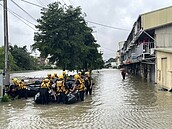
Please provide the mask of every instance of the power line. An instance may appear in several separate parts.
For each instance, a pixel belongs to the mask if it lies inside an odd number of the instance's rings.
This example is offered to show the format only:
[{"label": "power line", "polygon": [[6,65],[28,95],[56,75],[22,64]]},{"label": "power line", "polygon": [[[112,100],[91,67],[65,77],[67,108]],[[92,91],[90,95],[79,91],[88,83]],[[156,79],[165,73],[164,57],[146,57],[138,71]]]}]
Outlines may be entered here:
[{"label": "power line", "polygon": [[35,24],[29,21],[16,13],[8,8],[8,11],[11,12],[16,15],[22,19],[35,26]]},{"label": "power line", "polygon": [[[64,4],[68,7],[68,6],[64,0],[62,0]],[[73,5],[71,1],[69,0],[68,0],[71,6],[72,5]]]},{"label": "power line", "polygon": [[64,0],[61,1],[63,2],[65,6],[69,7]]},{"label": "power line", "polygon": [[11,0],[14,4],[22,10],[34,20],[37,21],[35,18],[26,11],[16,3],[12,0]]},{"label": "power line", "polygon": [[61,1],[66,5],[67,5],[64,1],[64,0]]},{"label": "power line", "polygon": [[71,1],[72,0],[68,0],[71,5],[73,5]]},{"label": "power line", "polygon": [[[46,4],[43,5],[47,5],[46,6],[50,4],[51,2],[52,4],[52,0],[43,0],[41,1]],[[54,1],[55,0],[53,0],[53,1]]]},{"label": "power line", "polygon": [[34,3],[31,3],[31,2],[24,0],[20,0],[22,1],[36,6],[42,8],[46,8],[42,6],[40,5],[38,5]]},{"label": "power line", "polygon": [[35,31],[37,30],[35,29],[28,24],[24,21],[18,16],[17,16],[8,10],[10,13],[20,20],[29,27]]},{"label": "power line", "polygon": [[114,29],[126,31],[131,31],[123,28],[121,28],[115,27],[103,24],[95,22],[94,22],[87,20],[86,19],[87,22],[98,25],[105,27],[111,28]]},{"label": "power line", "polygon": [[103,48],[110,51],[115,52],[115,50],[114,50],[107,48],[100,46]]},{"label": "power line", "polygon": [[43,6],[44,6],[43,2],[39,1],[41,0],[35,0],[42,5]]},{"label": "power line", "polygon": [[[28,24],[21,19],[23,19],[31,24],[33,24],[34,26],[34,24],[23,18],[22,17],[11,10],[10,11],[8,7],[7,11],[11,13],[11,14],[17,18],[25,24],[35,31],[37,31],[35,29]],[[1,3],[0,6],[4,7],[3,6]]]},{"label": "power line", "polygon": [[[122,28],[116,27],[111,26],[99,23],[88,20],[86,20],[87,22],[98,25],[109,28],[114,29],[125,31],[130,31],[130,30]],[[39,5],[38,5],[34,3],[29,2],[25,0],[21,0],[21,1],[26,2],[35,6],[42,7],[44,7]],[[66,1],[62,0],[65,6],[66,4],[67,8],[69,6],[64,2]],[[12,1],[14,0],[10,0]],[[37,1],[38,1],[39,0],[37,0]]]}]

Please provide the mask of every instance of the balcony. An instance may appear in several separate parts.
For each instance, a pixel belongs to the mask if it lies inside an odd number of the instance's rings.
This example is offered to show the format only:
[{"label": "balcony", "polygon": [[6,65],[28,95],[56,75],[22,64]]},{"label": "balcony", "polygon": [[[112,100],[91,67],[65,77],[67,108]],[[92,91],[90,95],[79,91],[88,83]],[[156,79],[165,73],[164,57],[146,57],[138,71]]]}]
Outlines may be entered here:
[{"label": "balcony", "polygon": [[152,54],[153,54],[154,46],[154,42],[146,42],[144,43],[143,44],[143,53]]},{"label": "balcony", "polygon": [[122,63],[127,64],[128,64],[140,62],[143,60],[150,59],[148,58],[153,58],[154,56],[154,42],[144,42],[132,48],[130,47],[128,47],[127,51],[131,51],[127,53],[129,54],[126,53],[126,60]]}]

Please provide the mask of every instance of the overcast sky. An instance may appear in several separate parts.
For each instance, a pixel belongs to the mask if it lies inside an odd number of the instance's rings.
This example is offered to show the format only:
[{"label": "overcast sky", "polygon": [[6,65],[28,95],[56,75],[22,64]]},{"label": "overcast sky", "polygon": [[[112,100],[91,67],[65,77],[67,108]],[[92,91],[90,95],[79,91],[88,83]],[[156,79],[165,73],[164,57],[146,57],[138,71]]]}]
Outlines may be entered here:
[{"label": "overcast sky", "polygon": [[[87,14],[86,20],[109,26],[126,29],[127,31],[105,27],[96,24],[88,23],[88,26],[92,27],[94,31],[93,35],[94,35],[97,41],[101,46],[100,50],[103,52],[103,56],[105,60],[106,60],[112,57],[114,58],[118,49],[118,43],[127,39],[129,33],[134,23],[137,19],[139,15],[148,12],[162,8],[167,7],[172,5],[172,0],[59,0],[63,4],[72,5],[75,7],[79,6],[82,8],[82,12]],[[34,43],[33,39],[35,30],[33,25],[25,21],[30,27],[14,16],[8,11],[9,37],[9,41],[12,45],[16,44],[20,46],[26,45],[29,50],[31,45]],[[13,0],[8,0],[8,7],[12,13],[14,12],[26,19],[33,24],[37,24],[36,19],[40,18],[40,7],[34,6],[20,0]],[[0,21],[0,27],[1,31],[0,36],[0,46],[2,46],[4,41],[3,40],[3,9],[0,5],[0,12],[1,16]],[[55,2],[55,0],[25,0],[36,4],[42,6],[46,7],[46,5],[52,2]],[[15,3],[16,3],[32,16],[30,16],[20,9]],[[1,5],[4,3],[0,0]]]}]

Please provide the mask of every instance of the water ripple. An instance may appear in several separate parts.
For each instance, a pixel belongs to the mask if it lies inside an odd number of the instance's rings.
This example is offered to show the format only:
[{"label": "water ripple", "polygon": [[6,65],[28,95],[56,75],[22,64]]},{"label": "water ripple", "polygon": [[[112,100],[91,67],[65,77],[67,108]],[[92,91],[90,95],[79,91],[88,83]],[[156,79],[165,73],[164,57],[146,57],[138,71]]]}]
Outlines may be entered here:
[{"label": "water ripple", "polygon": [[[170,129],[172,123],[171,119],[172,113],[172,94],[168,92],[162,92],[158,91],[155,85],[151,83],[147,83],[145,80],[129,75],[123,81],[119,70],[109,69],[104,69],[93,75],[94,80],[95,84],[93,87],[93,96],[85,96],[85,101],[76,103],[71,105],[56,104],[44,105],[36,105],[32,98],[25,100],[24,99],[12,101],[11,103],[0,104],[0,128],[5,129],[21,129],[25,128],[30,129],[71,129],[113,129]],[[45,71],[42,72],[45,74]]]}]

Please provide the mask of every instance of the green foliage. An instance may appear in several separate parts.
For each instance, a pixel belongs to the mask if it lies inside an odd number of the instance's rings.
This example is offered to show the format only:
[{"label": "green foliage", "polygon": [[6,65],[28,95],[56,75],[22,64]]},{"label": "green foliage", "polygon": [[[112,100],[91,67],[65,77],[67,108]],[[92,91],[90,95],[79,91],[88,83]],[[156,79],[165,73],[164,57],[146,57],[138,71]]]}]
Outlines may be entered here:
[{"label": "green foliage", "polygon": [[[10,45],[9,52],[9,63],[10,71],[14,71],[27,70],[34,70],[38,69],[37,63],[37,59],[33,58],[35,57],[30,56],[30,54],[31,53],[27,52],[26,46],[22,47],[19,47],[16,45],[13,46],[15,47],[11,46]],[[5,64],[3,63],[5,63],[4,58],[5,60],[4,53],[4,47],[0,47],[0,69],[4,69]]]},{"label": "green foliage", "polygon": [[5,94],[2,99],[2,102],[10,102],[11,99],[10,98],[7,94]]},{"label": "green foliage", "polygon": [[[5,60],[4,53],[4,47],[0,47],[0,69],[4,69],[5,63],[4,58]],[[11,53],[9,51],[9,60],[10,66],[10,70],[18,69],[18,66],[17,66],[13,57]]]},{"label": "green foliage", "polygon": [[19,70],[31,70],[36,69],[36,59],[31,56],[30,55],[29,51],[28,53],[26,47],[27,46],[19,47],[16,45],[13,46],[15,47],[11,46],[10,47],[10,51],[13,56],[13,58],[17,66],[17,68],[16,66],[14,70],[13,68],[14,71]]},{"label": "green foliage", "polygon": [[116,59],[115,58],[111,58],[107,60],[106,63],[116,62]]},{"label": "green foliage", "polygon": [[34,38],[35,43],[33,45],[33,49],[37,49],[41,52],[41,56],[44,57],[48,57],[50,54],[50,62],[54,63],[55,61],[57,66],[66,69],[72,70],[77,69],[75,70],[82,69],[91,69],[102,65],[102,54],[99,53],[97,49],[99,46],[96,42],[92,34],[93,30],[89,27],[87,25],[84,19],[85,15],[81,13],[81,9],[80,7],[74,8],[71,6],[66,7],[61,5],[58,1],[54,3],[50,4],[48,9],[42,9],[41,14],[42,14],[41,18],[37,20],[38,24],[36,27],[39,31],[35,33]]}]

